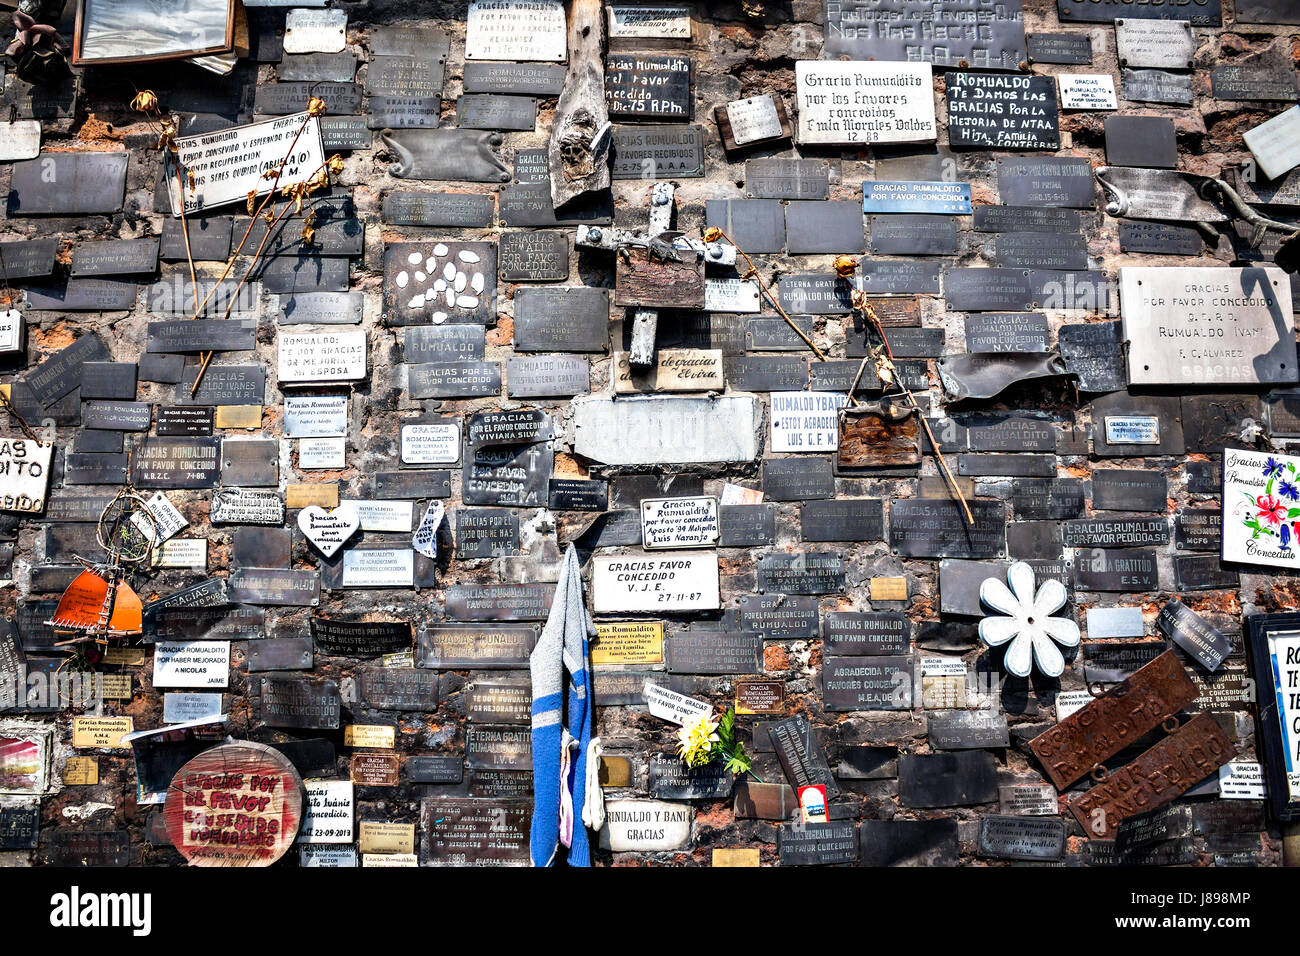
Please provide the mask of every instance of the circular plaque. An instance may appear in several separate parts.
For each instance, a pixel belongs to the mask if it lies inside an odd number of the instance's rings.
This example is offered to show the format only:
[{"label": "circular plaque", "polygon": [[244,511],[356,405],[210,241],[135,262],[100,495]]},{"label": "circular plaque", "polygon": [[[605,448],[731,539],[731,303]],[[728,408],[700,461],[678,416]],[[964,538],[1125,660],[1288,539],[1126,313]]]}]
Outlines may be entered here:
[{"label": "circular plaque", "polygon": [[241,741],[206,750],[183,765],[170,782],[164,808],[164,819],[169,839],[191,865],[209,867],[265,867],[282,857],[297,835],[303,810],[303,784],[297,771],[283,753],[260,743]]}]

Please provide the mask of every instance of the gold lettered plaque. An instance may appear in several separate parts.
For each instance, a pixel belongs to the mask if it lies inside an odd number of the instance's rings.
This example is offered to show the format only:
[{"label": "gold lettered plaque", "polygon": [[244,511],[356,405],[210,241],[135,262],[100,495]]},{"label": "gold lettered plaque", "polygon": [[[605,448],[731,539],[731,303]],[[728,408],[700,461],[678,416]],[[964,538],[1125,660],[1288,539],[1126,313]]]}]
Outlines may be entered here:
[{"label": "gold lettered plaque", "polygon": [[87,756],[69,756],[64,767],[63,778],[64,784],[70,786],[79,786],[94,785],[98,783],[99,779],[98,763],[96,758]]},{"label": "gold lettered plaque", "polygon": [[712,852],[712,867],[760,867],[760,852],[758,848],[715,848]]},{"label": "gold lettered plaque", "polygon": [[344,746],[356,748],[391,749],[395,747],[395,727],[387,725],[347,725],[344,729]]},{"label": "gold lettered plaque", "polygon": [[360,821],[360,851],[364,854],[409,854],[414,852],[415,838],[415,824],[395,823],[383,821]]},{"label": "gold lettered plaque", "polygon": [[101,674],[102,682],[102,693],[105,698],[114,699],[130,699],[133,695],[133,679],[130,673],[117,673],[109,674]]},{"label": "gold lettered plaque", "polygon": [[869,584],[870,599],[874,601],[907,601],[907,586],[905,577],[878,577],[870,579]]},{"label": "gold lettered plaque", "polygon": [[632,621],[597,624],[597,639],[590,646],[591,664],[596,665],[633,664],[660,664],[664,662],[663,643],[663,624],[659,621]]},{"label": "gold lettered plaque", "polygon": [[97,748],[120,749],[128,747],[120,738],[133,731],[133,719],[129,717],[110,717],[76,716],[73,720],[72,746],[80,748]]},{"label": "gold lettered plaque", "polygon": [[263,407],[259,405],[228,405],[216,407],[214,427],[225,429],[260,429],[262,424]]},{"label": "gold lettered plaque", "polygon": [[305,508],[313,505],[331,510],[338,506],[339,498],[338,483],[312,483],[310,484],[287,484],[286,489],[286,508],[291,510]]}]

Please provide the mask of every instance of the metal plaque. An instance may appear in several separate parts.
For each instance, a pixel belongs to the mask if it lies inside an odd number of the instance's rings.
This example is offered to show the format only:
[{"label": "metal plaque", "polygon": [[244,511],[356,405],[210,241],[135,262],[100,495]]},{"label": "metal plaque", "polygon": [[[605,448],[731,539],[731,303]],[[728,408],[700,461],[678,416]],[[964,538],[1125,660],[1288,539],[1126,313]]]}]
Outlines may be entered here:
[{"label": "metal plaque", "polygon": [[881,541],[884,537],[883,501],[877,499],[860,498],[817,501],[808,501],[802,506],[800,514],[800,533],[802,541]]},{"label": "metal plaque", "polygon": [[1272,67],[1256,58],[1242,63],[1217,66],[1211,70],[1212,94],[1216,100],[1227,100],[1261,102],[1294,102],[1299,98],[1294,71],[1288,62]]},{"label": "metal plaque", "polygon": [[359,84],[352,82],[335,83],[331,82],[300,81],[260,84],[256,87],[253,104],[255,113],[271,116],[278,116],[298,113],[306,109],[309,99],[315,97],[325,101],[327,114],[361,114],[363,91]]},{"label": "metal plaque", "polygon": [[437,226],[464,228],[486,228],[492,225],[495,214],[495,203],[492,194],[394,191],[383,196],[382,218],[384,222],[400,225]]},{"label": "metal plaque", "polygon": [[668,672],[695,674],[760,674],[762,669],[763,643],[761,636],[753,633],[690,629],[679,631],[664,640]]},{"label": "metal plaque", "polygon": [[1058,861],[1064,852],[1065,838],[1065,821],[1058,819],[1045,819],[1022,816],[993,815],[980,818],[977,840],[977,854],[982,857],[1007,860],[1035,862]]},{"label": "metal plaque", "polygon": [[1197,256],[1202,254],[1205,244],[1201,233],[1195,228],[1166,223],[1129,220],[1119,222],[1120,251],[1166,255]]},{"label": "metal plaque", "polygon": [[822,785],[826,787],[827,797],[832,798],[839,794],[840,790],[827,763],[815,730],[806,717],[799,715],[776,721],[760,723],[755,729],[754,735],[756,739],[765,731],[790,786],[796,789],[810,785]]},{"label": "metal plaque", "polygon": [[527,681],[516,678],[488,679],[477,678],[467,687],[466,714],[470,721],[485,723],[512,724],[529,724],[531,720],[531,709],[532,703],[530,686]]},{"label": "metal plaque", "polygon": [[870,221],[870,248],[872,253],[878,255],[956,255],[958,251],[958,232],[956,220],[952,217],[917,214],[902,214],[898,215],[872,215]]},{"label": "metal plaque", "polygon": [[759,547],[775,544],[775,510],[772,504],[752,505],[722,505],[719,509],[719,547]]},{"label": "metal plaque", "polygon": [[522,352],[603,352],[608,348],[610,340],[609,322],[610,298],[608,290],[588,287],[561,287],[544,289],[523,288],[517,291],[515,297],[514,348]]},{"label": "metal plaque", "polygon": [[191,438],[149,439],[143,441],[135,448],[132,460],[132,482],[140,488],[180,489],[189,488],[199,489],[216,487],[220,474],[219,442],[216,438]]},{"label": "metal plaque", "polygon": [[1015,71],[1026,59],[1026,43],[1020,0],[1002,3],[991,0],[976,0],[972,3],[950,0],[894,0],[883,10],[872,0],[827,0],[825,7],[826,57],[833,58],[845,57],[856,60],[924,61],[939,67],[972,67]]},{"label": "metal plaque", "polygon": [[387,654],[410,650],[412,646],[412,630],[409,622],[371,621],[348,621],[312,616],[311,621],[312,636],[318,649],[324,654],[341,657],[372,658]]},{"label": "metal plaque", "polygon": [[837,821],[820,823],[782,824],[777,828],[777,857],[780,866],[821,865],[852,863],[858,862],[858,828],[850,821]]},{"label": "metal plaque", "polygon": [[1185,74],[1176,74],[1158,70],[1144,70],[1124,69],[1122,73],[1122,94],[1125,99],[1140,102],[1190,106],[1193,101],[1192,76]]},{"label": "metal plaque", "polygon": [[409,395],[414,399],[464,398],[498,396],[501,390],[501,367],[498,362],[453,361],[407,366]]},{"label": "metal plaque", "polygon": [[983,751],[959,751],[932,755],[899,754],[899,799],[902,806],[918,808],[977,805],[998,801],[996,760],[993,754]]},{"label": "metal plaque", "polygon": [[8,215],[85,215],[116,212],[122,210],[127,168],[128,152],[54,152],[14,163],[7,209]]},{"label": "metal plaque", "polygon": [[1165,544],[1169,541],[1168,518],[1107,518],[1095,517],[1069,520],[1064,527],[1064,542],[1067,547],[1078,548],[1126,548]]},{"label": "metal plaque", "polygon": [[1039,313],[973,313],[967,316],[965,324],[967,351],[971,353],[1042,353],[1048,351],[1048,329],[1046,316]]},{"label": "metal plaque", "polygon": [[421,129],[417,130],[385,130],[380,137],[394,158],[388,172],[398,179],[440,180],[501,183],[509,181],[510,175],[504,164],[493,150],[501,144],[502,135],[495,131],[444,129]]},{"label": "metal plaque", "polygon": [[1129,764],[1112,773],[1069,805],[1071,812],[1092,838],[1113,838],[1121,821],[1140,812],[1161,807],[1213,773],[1235,755],[1235,747],[1213,717],[1207,714],[1200,714]]},{"label": "metal plaque", "polygon": [[248,641],[246,655],[247,669],[249,673],[295,670],[311,670],[313,666],[313,653],[312,640],[309,636],[297,637],[270,638]]},{"label": "metal plaque", "polygon": [[1220,668],[1224,660],[1232,651],[1232,643],[1223,633],[1190,608],[1174,597],[1165,603],[1157,619],[1157,625],[1163,634],[1200,663],[1207,671],[1214,672]]},{"label": "metal plaque", "polygon": [[611,177],[617,180],[638,179],[653,180],[703,177],[705,171],[703,127],[696,125],[651,126],[619,125],[614,127],[611,164]]},{"label": "metal plaque", "polygon": [[895,553],[911,557],[955,557],[966,558],[999,557],[1005,550],[1005,505],[1002,501],[979,499],[968,500],[974,520],[974,525],[967,525],[963,511],[956,502],[936,499],[896,499],[891,503],[890,546]]},{"label": "metal plaque", "polygon": [[452,323],[494,324],[497,265],[497,250],[494,242],[426,242],[389,243],[384,251],[384,303],[386,324],[403,326]]},{"label": "metal plaque", "polygon": [[931,747],[937,750],[955,750],[1008,747],[1010,742],[1006,714],[989,710],[942,710],[927,716],[927,737]]},{"label": "metal plaque", "polygon": [[341,706],[338,684],[334,680],[316,681],[264,677],[259,679],[258,712],[263,723],[271,727],[315,729],[339,729]]},{"label": "metal plaque", "polygon": [[761,591],[795,594],[828,594],[843,591],[845,587],[845,568],[842,555],[819,552],[798,552],[794,553],[778,553],[763,555],[758,562],[758,586]]},{"label": "metal plaque", "polygon": [[1184,20],[1139,19],[1118,19],[1115,25],[1119,66],[1124,67],[1188,70],[1194,68],[1196,41],[1191,23]]},{"label": "metal plaque", "polygon": [[252,568],[236,568],[231,570],[229,579],[230,599],[235,602],[263,606],[285,605],[298,607],[319,605],[320,592],[320,573],[315,570],[299,570]]},{"label": "metal plaque", "polygon": [[1221,0],[1197,0],[1193,3],[1151,5],[1140,0],[1057,0],[1058,14],[1061,23],[1110,23],[1119,18],[1146,19],[1174,19],[1187,20],[1194,26],[1222,26]]},{"label": "metal plaque", "polygon": [[1033,206],[1079,208],[1093,208],[1095,204],[1095,189],[1091,162],[1085,159],[1042,157],[1019,157],[999,160],[997,164],[1000,202],[1010,206]]},{"label": "metal plaque", "polygon": [[[785,234],[787,250],[790,254],[848,254],[865,252],[865,244],[862,209],[856,201],[795,201],[787,202],[785,210]],[[736,243],[747,251],[752,251],[738,238]],[[771,202],[768,200],[744,200],[743,202]]]},{"label": "metal plaque", "polygon": [[1110,115],[1105,118],[1106,159],[1110,165],[1119,166],[1173,169],[1177,166],[1178,156],[1174,123],[1169,118],[1156,116]]},{"label": "metal plaque", "polygon": [[[973,207],[974,227],[977,232],[1024,232],[1069,233],[1082,231],[1081,213],[1073,209],[1057,207],[1026,205],[1022,206],[1010,205],[997,206],[989,205],[978,205]],[[1031,192],[1024,192],[1018,183],[1008,187],[1032,199],[1036,196]],[[1089,198],[1088,205],[1093,203]]]},{"label": "metal plaque", "polygon": [[554,586],[541,584],[499,585],[458,584],[447,587],[445,613],[450,621],[528,621],[543,620],[547,617],[554,594]]},{"label": "metal plaque", "polygon": [[617,120],[665,120],[690,121],[692,62],[687,56],[610,53],[605,60],[605,97],[610,118]]},{"label": "metal plaque", "polygon": [[989,268],[949,268],[944,271],[944,298],[949,308],[956,311],[1032,311],[1034,298],[1028,270],[1019,269]]},{"label": "metal plaque", "polygon": [[859,656],[842,658],[827,656],[822,661],[822,690],[825,708],[832,712],[850,712],[872,710],[909,710],[913,703],[913,662],[911,656]]},{"label": "metal plaque", "polygon": [[1072,65],[1090,64],[1092,60],[1091,36],[1085,34],[1059,33],[1039,33],[1026,36],[1028,59],[1030,63],[1042,63]]},{"label": "metal plaque", "polygon": [[1096,510],[1164,512],[1167,508],[1168,484],[1165,475],[1160,472],[1129,469],[1095,469],[1092,474],[1092,507]]},{"label": "metal plaque", "polygon": [[500,94],[530,96],[556,96],[562,91],[566,70],[562,64],[494,62],[465,62],[464,67],[463,84],[464,92],[472,94]]}]

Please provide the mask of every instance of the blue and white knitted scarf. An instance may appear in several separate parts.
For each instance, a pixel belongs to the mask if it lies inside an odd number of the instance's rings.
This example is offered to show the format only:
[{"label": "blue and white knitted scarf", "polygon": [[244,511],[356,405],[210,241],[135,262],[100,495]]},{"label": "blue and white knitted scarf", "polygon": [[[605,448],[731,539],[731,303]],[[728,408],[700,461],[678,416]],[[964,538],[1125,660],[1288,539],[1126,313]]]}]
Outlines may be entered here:
[{"label": "blue and white knitted scarf", "polygon": [[[530,846],[533,866],[553,865],[561,834],[562,803],[566,828],[573,827],[567,862],[572,866],[590,867],[588,836],[582,822],[586,798],[587,758],[592,729],[592,713],[587,667],[589,637],[595,637],[595,627],[585,605],[578,554],[571,543],[564,558],[549,616],[530,658],[532,693],[532,743],[534,798]],[[576,740],[577,754],[569,761],[561,752]],[[568,672],[567,722],[565,718],[564,671]]]}]

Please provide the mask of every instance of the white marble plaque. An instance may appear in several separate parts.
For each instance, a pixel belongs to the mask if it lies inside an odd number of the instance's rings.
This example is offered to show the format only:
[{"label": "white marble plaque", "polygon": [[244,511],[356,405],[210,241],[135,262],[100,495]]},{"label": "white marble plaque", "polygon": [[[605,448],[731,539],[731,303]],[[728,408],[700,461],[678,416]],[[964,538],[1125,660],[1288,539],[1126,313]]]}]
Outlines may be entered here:
[{"label": "white marble plaque", "polygon": [[346,467],[346,438],[339,437],[300,439],[298,443],[298,467],[302,470],[340,469]]},{"label": "white marble plaque", "polygon": [[1155,68],[1181,70],[1192,70],[1196,44],[1193,28],[1188,20],[1117,19],[1115,24],[1118,56],[1121,68]]},{"label": "white marble plaque", "polygon": [[[753,461],[761,450],[762,403],[753,395],[729,395],[713,399],[677,397],[632,397],[584,396],[573,401],[574,450],[579,455],[604,464],[679,464]],[[629,435],[637,435],[637,441],[627,441]]]},{"label": "white marble plaque", "polygon": [[756,313],[760,311],[760,291],[757,281],[737,278],[705,278],[705,311],[736,313]]},{"label": "white marble plaque", "polygon": [[347,436],[348,396],[286,396],[284,418],[285,438],[318,438]]},{"label": "white marble plaque", "polygon": [[719,519],[717,498],[709,496],[643,499],[641,503],[643,546],[648,550],[676,549],[716,545],[719,533]]},{"label": "white marble plaque", "polygon": [[13,122],[0,124],[0,161],[6,162],[36,158],[39,154],[41,141],[41,124],[39,120],[18,120]]},{"label": "white marble plaque", "polygon": [[1129,343],[1128,368],[1130,385],[1233,386],[1297,381],[1296,350],[1289,277],[1274,265],[1245,268],[1120,268],[1122,332]]},{"label": "white marble plaque", "polygon": [[[262,195],[270,191],[274,179],[262,176],[264,172],[278,166],[294,143],[294,149],[281,175],[278,189],[308,181],[320,169],[325,160],[317,118],[298,113],[219,131],[176,138],[177,158],[188,175],[193,174],[194,188],[185,187],[183,212],[190,214],[235,202],[245,205],[250,192]],[[167,178],[173,216],[180,216],[182,206],[175,172],[169,167]]]},{"label": "white marble plaque", "polygon": [[365,531],[410,533],[412,529],[414,501],[359,499],[343,499],[342,504],[353,506],[359,516],[361,529]]},{"label": "white marble plaque", "polygon": [[614,852],[635,851],[647,852],[675,850],[686,846],[690,838],[691,824],[694,814],[693,808],[687,804],[645,799],[612,799],[605,802],[606,821],[599,833],[599,845]]},{"label": "white marble plaque", "polygon": [[0,436],[0,511],[38,514],[44,510],[49,483],[54,446],[52,442],[40,442],[25,438]]},{"label": "white marble plaque", "polygon": [[1293,568],[1300,566],[1300,542],[1295,523],[1300,517],[1300,457],[1230,449],[1225,449],[1223,467],[1222,528],[1222,558],[1225,562]]},{"label": "white marble plaque", "polygon": [[193,641],[158,641],[154,646],[153,685],[158,688],[167,687],[190,688],[223,688],[227,686],[229,671],[230,641],[197,640]]},{"label": "white marble plaque", "polygon": [[808,391],[770,393],[771,405],[771,434],[770,449],[774,452],[796,452],[825,453],[838,448],[838,410],[847,404],[847,395],[839,392]]},{"label": "white marble plaque", "polygon": [[1300,106],[1293,106],[1282,113],[1244,133],[1243,138],[1265,177],[1271,179],[1277,179],[1300,164]]},{"label": "white marble plaque", "polygon": [[630,554],[592,557],[593,610],[596,614],[628,611],[662,612],[719,608],[718,560],[715,552],[682,552],[669,555]]},{"label": "white marble plaque", "polygon": [[771,94],[765,94],[760,96],[727,102],[725,109],[727,117],[731,126],[732,138],[738,146],[784,136],[775,100]]},{"label": "white marble plaque", "polygon": [[285,30],[283,37],[283,49],[286,54],[337,53],[344,51],[347,22],[347,12],[341,9],[292,9],[287,12]]},{"label": "white marble plaque", "polygon": [[1058,74],[1057,79],[1060,91],[1061,107],[1068,110],[1090,110],[1095,111],[1114,110],[1118,108],[1116,93],[1112,76],[1108,74]]},{"label": "white marble plaque", "polygon": [[0,353],[11,353],[21,351],[25,326],[22,313],[14,309],[9,309],[0,312]]},{"label": "white marble plaque", "polygon": [[349,780],[305,780],[304,785],[306,797],[303,807],[303,813],[296,842],[315,844],[351,843],[353,839],[355,796],[354,784]]},{"label": "white marble plaque", "polygon": [[927,64],[873,61],[831,61],[801,60],[796,62],[798,137],[800,144],[842,144],[931,142],[936,140],[936,118],[931,66]]},{"label": "white marble plaque", "polygon": [[318,384],[361,380],[366,377],[366,332],[362,329],[341,329],[315,332],[293,332],[279,331],[278,336],[278,375],[280,384]]},{"label": "white marble plaque", "polygon": [[415,424],[403,426],[401,434],[401,460],[408,464],[454,464],[460,460],[461,440],[461,428],[459,423],[445,422],[443,423]]},{"label": "white marble plaque", "polygon": [[223,698],[222,693],[196,692],[168,692],[163,694],[163,722],[168,723],[179,723],[218,717],[222,714]]},{"label": "white marble plaque", "polygon": [[388,549],[353,549],[344,552],[343,561],[342,583],[345,588],[390,587],[412,587],[414,583],[414,551],[409,548],[392,548]]},{"label": "white marble plaque", "polygon": [[466,60],[548,61],[561,62],[567,59],[567,32],[564,5],[560,0],[470,0],[466,23]]},{"label": "white marble plaque", "polygon": [[689,39],[691,35],[691,12],[688,6],[648,6],[611,4],[607,7],[608,17],[608,38],[613,39]]}]

